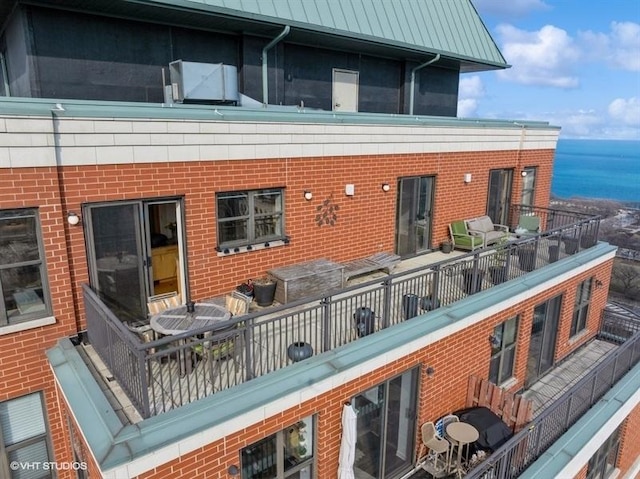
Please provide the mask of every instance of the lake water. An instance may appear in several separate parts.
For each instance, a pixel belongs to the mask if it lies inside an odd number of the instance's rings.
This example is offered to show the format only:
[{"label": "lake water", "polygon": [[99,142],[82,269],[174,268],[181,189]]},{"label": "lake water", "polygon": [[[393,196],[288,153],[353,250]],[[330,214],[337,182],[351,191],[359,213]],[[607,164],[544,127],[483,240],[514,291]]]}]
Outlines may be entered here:
[{"label": "lake water", "polygon": [[554,164],[552,184],[552,195],[563,198],[580,197],[609,199],[636,204],[640,203],[640,141],[598,140],[566,140],[562,139],[558,141]]}]

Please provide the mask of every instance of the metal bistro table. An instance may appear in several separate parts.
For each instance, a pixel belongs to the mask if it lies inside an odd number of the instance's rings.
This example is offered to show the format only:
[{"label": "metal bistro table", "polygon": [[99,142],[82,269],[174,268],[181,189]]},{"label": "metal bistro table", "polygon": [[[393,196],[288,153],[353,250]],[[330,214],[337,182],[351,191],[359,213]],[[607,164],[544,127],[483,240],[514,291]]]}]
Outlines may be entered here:
[{"label": "metal bistro table", "polygon": [[[194,306],[194,313],[188,313],[186,305],[168,309],[157,314],[151,317],[150,321],[150,325],[153,330],[164,335],[176,335],[206,327],[211,326],[217,323],[222,323],[230,319],[231,314],[227,309],[220,305],[209,303],[196,303]],[[191,371],[191,361],[187,359],[186,346],[180,349],[180,374],[183,375]],[[186,341],[182,341],[183,346]]]},{"label": "metal bistro table", "polygon": [[468,445],[478,440],[479,436],[478,430],[470,424],[463,422],[452,422],[446,426],[446,432],[447,436],[457,443],[458,450],[457,453],[457,460],[454,471],[459,478],[466,474],[461,462],[462,449],[464,445]]}]

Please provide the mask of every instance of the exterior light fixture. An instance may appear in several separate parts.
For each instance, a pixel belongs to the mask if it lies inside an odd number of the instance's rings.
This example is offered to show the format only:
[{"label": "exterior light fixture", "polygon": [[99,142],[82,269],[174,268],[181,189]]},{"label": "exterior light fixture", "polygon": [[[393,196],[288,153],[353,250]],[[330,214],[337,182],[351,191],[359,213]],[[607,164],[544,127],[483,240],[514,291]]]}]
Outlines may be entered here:
[{"label": "exterior light fixture", "polygon": [[521,172],[521,176],[524,177],[526,177],[528,173],[527,172],[526,170],[522,170]]},{"label": "exterior light fixture", "polygon": [[230,465],[228,469],[228,474],[231,476],[237,476],[239,473],[240,472],[238,466],[234,465]]},{"label": "exterior light fixture", "polygon": [[472,174],[470,173],[465,173],[464,176],[464,183],[470,183],[472,180]]},{"label": "exterior light fixture", "polygon": [[80,217],[74,212],[69,212],[67,218],[69,225],[75,226],[79,224],[80,222]]},{"label": "exterior light fixture", "polygon": [[388,183],[384,183],[381,185],[382,191],[386,192],[390,191],[390,185]]},{"label": "exterior light fixture", "polygon": [[308,201],[312,200],[313,196],[312,192],[310,191],[304,191],[304,199]]},{"label": "exterior light fixture", "polygon": [[603,282],[601,280],[597,279],[596,278],[595,283],[596,289],[601,289],[603,286]]},{"label": "exterior light fixture", "polygon": [[426,369],[426,373],[429,378],[433,377],[435,373],[435,368],[431,367],[433,366],[428,366]]}]

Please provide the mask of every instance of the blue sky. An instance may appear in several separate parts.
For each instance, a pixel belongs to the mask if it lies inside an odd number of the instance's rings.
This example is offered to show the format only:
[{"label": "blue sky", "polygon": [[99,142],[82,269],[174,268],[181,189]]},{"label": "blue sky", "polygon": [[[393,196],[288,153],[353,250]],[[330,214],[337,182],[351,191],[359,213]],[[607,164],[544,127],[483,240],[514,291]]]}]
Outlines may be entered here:
[{"label": "blue sky", "polygon": [[471,0],[511,68],[501,71],[465,74],[461,76],[458,116],[465,117],[542,120],[562,127],[561,138],[592,138],[640,140],[640,0]]}]

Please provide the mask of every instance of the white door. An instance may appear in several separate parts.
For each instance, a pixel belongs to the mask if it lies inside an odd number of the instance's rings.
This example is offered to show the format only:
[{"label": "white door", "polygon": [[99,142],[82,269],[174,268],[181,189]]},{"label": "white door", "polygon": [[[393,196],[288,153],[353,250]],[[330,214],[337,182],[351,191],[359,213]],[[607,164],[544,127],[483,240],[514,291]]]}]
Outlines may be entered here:
[{"label": "white door", "polygon": [[333,111],[358,112],[358,86],[359,72],[355,71],[337,69],[333,69]]}]

